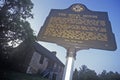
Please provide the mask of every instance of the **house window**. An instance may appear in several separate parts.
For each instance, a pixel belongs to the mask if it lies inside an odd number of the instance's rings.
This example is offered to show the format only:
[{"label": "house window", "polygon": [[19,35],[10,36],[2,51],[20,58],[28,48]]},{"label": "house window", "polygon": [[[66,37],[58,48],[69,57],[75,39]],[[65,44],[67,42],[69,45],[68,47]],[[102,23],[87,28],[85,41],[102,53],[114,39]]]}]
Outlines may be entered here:
[{"label": "house window", "polygon": [[42,64],[43,64],[44,58],[44,56],[41,56],[39,63]]}]

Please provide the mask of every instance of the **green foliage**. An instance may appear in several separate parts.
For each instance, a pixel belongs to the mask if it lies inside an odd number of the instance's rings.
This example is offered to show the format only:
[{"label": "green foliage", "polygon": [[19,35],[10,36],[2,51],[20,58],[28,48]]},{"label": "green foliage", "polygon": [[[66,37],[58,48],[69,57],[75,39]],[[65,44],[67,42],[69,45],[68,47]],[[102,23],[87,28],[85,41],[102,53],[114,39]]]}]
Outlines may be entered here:
[{"label": "green foliage", "polygon": [[115,73],[111,71],[107,73],[105,70],[99,75],[99,79],[102,80],[120,80],[120,74],[116,72]]},{"label": "green foliage", "polygon": [[87,66],[83,65],[80,69],[79,74],[79,79],[82,80],[98,80],[98,78],[96,72],[93,70],[88,69]]},{"label": "green foliage", "polygon": [[78,80],[78,70],[76,68],[73,74],[73,80]]},{"label": "green foliage", "polygon": [[106,70],[102,70],[104,71],[100,74],[98,76],[94,70],[90,70],[89,68],[86,67],[88,66],[84,65],[80,68],[79,72],[76,68],[73,74],[73,80],[120,80],[120,74],[116,72],[117,73],[115,73],[111,71],[107,73]]},{"label": "green foliage", "polygon": [[31,0],[0,0],[0,55],[5,54],[7,54],[12,51],[11,50],[22,42],[25,41],[31,43],[35,41],[35,37],[28,21],[27,20],[27,19],[32,18],[33,18],[33,15],[31,11],[33,7],[33,2],[32,4]]}]

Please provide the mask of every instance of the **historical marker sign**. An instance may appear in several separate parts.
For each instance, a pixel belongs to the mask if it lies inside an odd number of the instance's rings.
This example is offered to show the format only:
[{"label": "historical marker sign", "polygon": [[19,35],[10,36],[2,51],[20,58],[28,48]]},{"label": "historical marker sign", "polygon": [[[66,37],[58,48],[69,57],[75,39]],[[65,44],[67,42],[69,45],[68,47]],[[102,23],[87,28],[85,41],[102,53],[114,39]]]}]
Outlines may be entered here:
[{"label": "historical marker sign", "polygon": [[38,35],[38,40],[40,40],[55,43],[60,45],[66,48],[70,46],[74,46],[74,47],[79,49],[84,48],[82,49],[91,48],[107,50],[112,50],[110,51],[116,50],[116,46],[114,34],[112,33],[111,24],[108,18],[108,16],[107,12],[104,12],[92,11],[88,9],[87,8],[85,5],[81,4],[74,4],[67,9],[62,10],[60,9],[52,9],[49,14],[47,18]]}]

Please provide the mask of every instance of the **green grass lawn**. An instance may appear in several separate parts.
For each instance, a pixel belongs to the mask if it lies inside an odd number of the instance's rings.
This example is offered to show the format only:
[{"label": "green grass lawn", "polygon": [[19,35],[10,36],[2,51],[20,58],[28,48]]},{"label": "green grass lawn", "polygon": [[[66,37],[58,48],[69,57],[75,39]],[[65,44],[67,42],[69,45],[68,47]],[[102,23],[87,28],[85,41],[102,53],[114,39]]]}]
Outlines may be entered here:
[{"label": "green grass lawn", "polygon": [[0,80],[49,80],[41,77],[42,76],[36,75],[32,75],[23,73],[13,72],[5,72],[4,75]]}]

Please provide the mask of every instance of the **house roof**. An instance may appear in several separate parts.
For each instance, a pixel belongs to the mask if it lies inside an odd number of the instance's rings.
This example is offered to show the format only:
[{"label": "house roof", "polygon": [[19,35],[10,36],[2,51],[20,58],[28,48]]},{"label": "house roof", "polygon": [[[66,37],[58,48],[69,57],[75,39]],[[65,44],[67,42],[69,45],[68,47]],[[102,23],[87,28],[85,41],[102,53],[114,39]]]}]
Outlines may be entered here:
[{"label": "house roof", "polygon": [[46,56],[48,58],[54,61],[63,66],[65,65],[54,55],[54,54],[44,47],[39,44],[40,43],[35,42],[34,45],[35,50],[39,53]]}]

